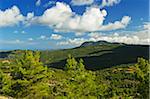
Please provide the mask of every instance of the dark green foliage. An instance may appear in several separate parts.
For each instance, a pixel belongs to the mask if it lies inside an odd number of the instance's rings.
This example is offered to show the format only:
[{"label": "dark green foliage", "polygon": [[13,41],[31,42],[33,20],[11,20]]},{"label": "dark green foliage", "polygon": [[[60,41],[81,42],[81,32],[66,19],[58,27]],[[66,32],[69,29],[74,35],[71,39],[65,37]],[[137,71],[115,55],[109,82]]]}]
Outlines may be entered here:
[{"label": "dark green foliage", "polygon": [[85,69],[85,66],[83,60],[78,58],[76,59],[70,55],[66,61],[66,64],[63,70],[56,69],[52,68],[47,68],[40,60],[40,52],[36,51],[25,51],[17,54],[11,55],[12,58],[8,60],[4,60],[0,62],[0,94],[4,96],[10,96],[15,98],[34,99],[90,99],[134,99],[132,98],[139,99],[148,99],[149,87],[148,88],[149,83],[150,63],[146,60],[139,57],[137,64],[123,65],[96,71],[92,71]]},{"label": "dark green foliage", "polygon": [[67,73],[69,76],[70,77],[66,80],[65,81],[65,87],[66,85],[65,91],[66,91],[65,93],[68,98],[73,98],[71,97],[78,98],[84,98],[82,99],[88,98],[90,99],[90,97],[96,98],[96,88],[97,86],[95,80],[94,82],[95,78],[95,74],[94,73],[90,71],[86,71],[83,64],[83,60],[81,58],[78,63],[73,57],[69,56],[69,58],[67,60],[66,68],[65,68]]},{"label": "dark green foliage", "polygon": [[86,69],[94,70],[98,70],[106,68],[109,68],[114,66],[123,64],[136,63],[136,61],[138,57],[142,57],[146,59],[149,59],[149,46],[147,45],[127,45],[113,44],[109,45],[111,44],[106,45],[108,44],[104,45],[98,45],[94,46],[80,47],[71,49],[57,50],[47,51],[49,50],[43,51],[41,51],[41,59],[43,63],[50,67],[59,68],[61,68],[62,69],[65,65],[66,60],[69,54],[73,55],[76,59],[78,59],[82,58],[86,67]]},{"label": "dark green foliage", "polygon": [[[42,82],[42,80],[50,76],[50,75],[47,71],[47,67],[44,67],[42,63],[41,63],[39,59],[40,59],[40,53],[38,51],[34,52],[30,51],[25,51],[24,53],[16,55],[9,65],[10,71],[9,69],[9,73],[4,75],[2,83],[7,85],[7,89],[6,91],[6,86],[2,86],[2,93],[3,93],[10,96],[20,97],[28,95],[29,93],[28,91],[32,88],[31,85],[34,84],[41,82]],[[9,92],[9,94],[7,90],[12,90]],[[7,76],[7,81],[5,81],[5,80]],[[11,82],[10,84],[6,84],[9,82]]]},{"label": "dark green foliage", "polygon": [[150,73],[150,65],[148,61],[142,58],[138,58],[138,63],[135,65],[136,67],[137,72],[136,70],[136,76],[137,78],[140,82],[138,86],[139,86],[138,88],[138,92],[142,95],[140,97],[144,99],[149,99],[149,83],[150,85],[149,79],[150,75],[149,77]]},{"label": "dark green foliage", "polygon": [[0,94],[11,95],[11,91],[12,92],[10,88],[11,86],[11,79],[9,75],[4,73],[3,72],[0,68]]},{"label": "dark green foliage", "polygon": [[46,75],[47,68],[42,66],[44,65],[41,63],[39,59],[40,59],[40,55],[39,52],[34,52],[34,53],[31,51],[26,51],[26,52],[21,54],[21,55],[14,57],[16,58],[11,66],[11,74],[14,80],[15,79],[29,80],[27,81],[32,80],[34,81],[32,82],[36,82],[36,81],[41,79],[42,78]]}]

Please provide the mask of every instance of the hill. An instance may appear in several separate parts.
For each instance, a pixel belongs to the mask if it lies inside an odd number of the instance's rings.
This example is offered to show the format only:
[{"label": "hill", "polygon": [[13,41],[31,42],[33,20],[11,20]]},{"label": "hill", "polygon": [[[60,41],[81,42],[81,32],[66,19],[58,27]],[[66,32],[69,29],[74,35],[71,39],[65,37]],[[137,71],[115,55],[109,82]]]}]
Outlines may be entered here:
[{"label": "hill", "polygon": [[[86,42],[82,44],[81,45],[81,46],[75,48],[59,50],[47,50],[41,51],[41,61],[46,65],[50,67],[61,69],[65,66],[65,63],[68,56],[70,54],[78,60],[78,59],[82,58],[86,67],[86,69],[96,70],[100,69],[107,68],[118,65],[127,64],[131,64],[136,63],[138,57],[143,57],[141,58],[149,59],[149,45],[130,45],[119,43],[112,43],[104,41],[100,41],[96,42]],[[11,57],[11,54],[23,52],[23,50],[12,50],[14,51],[10,51],[0,52],[0,57],[1,59],[9,57]]]},{"label": "hill", "polygon": [[92,41],[83,42],[85,43],[81,44],[80,48],[81,47],[91,46],[102,45],[107,45],[118,44],[122,44],[126,45],[124,43],[120,43],[114,42],[113,43],[102,40],[96,42]]},{"label": "hill", "polygon": [[147,45],[129,45],[117,43],[112,43],[101,41],[103,42],[98,41],[100,42],[95,42],[83,43],[80,47],[69,49],[62,50],[48,51],[42,51],[41,58],[42,61],[46,64],[51,67],[58,68],[63,68],[65,64],[67,58],[69,53],[70,54],[72,55],[77,59],[82,58],[84,61],[85,66],[86,64],[86,69],[98,70],[99,69],[111,67],[116,65],[127,64],[131,64],[136,62],[138,57],[142,57],[146,59],[150,58],[149,57],[149,46]]}]

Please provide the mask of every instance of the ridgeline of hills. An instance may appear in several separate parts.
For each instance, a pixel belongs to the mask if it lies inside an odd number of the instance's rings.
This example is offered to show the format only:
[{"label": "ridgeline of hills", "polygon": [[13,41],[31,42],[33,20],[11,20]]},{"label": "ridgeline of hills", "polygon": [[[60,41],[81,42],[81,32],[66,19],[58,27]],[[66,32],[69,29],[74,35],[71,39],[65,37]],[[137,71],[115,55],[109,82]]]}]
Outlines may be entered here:
[{"label": "ridgeline of hills", "polygon": [[[150,58],[149,57],[149,46],[147,45],[129,45],[121,43],[112,43],[105,41],[100,41],[96,42],[86,42],[84,43],[79,47],[71,49],[60,50],[52,51],[42,51],[42,56],[41,60],[49,66],[51,67],[58,68],[64,68],[61,66],[64,66],[69,53],[70,54],[74,56],[74,57],[78,59],[82,58],[87,69],[91,69],[95,70],[99,69],[106,68],[118,65],[125,64],[129,64],[136,63],[138,57],[142,57],[146,59]],[[50,60],[47,60],[48,59]]]},{"label": "ridgeline of hills", "polygon": [[[125,64],[129,64],[136,63],[138,57],[143,57],[141,58],[149,59],[149,45],[130,45],[122,43],[112,43],[105,41],[101,41],[95,42],[89,41],[91,42],[85,42],[78,47],[70,49],[56,50],[47,50],[41,51],[41,61],[47,65],[47,66],[55,68],[63,68],[66,62],[66,60],[69,54],[70,54],[77,59],[78,59],[82,58],[87,69],[97,70],[99,69],[108,68],[113,66]],[[13,51],[0,52],[0,57],[3,58],[7,57],[11,53],[15,53],[19,51],[17,50]]]},{"label": "ridgeline of hills", "polygon": [[113,43],[102,40],[100,41],[95,42],[93,41],[89,41],[82,43],[80,47],[92,46],[105,45],[120,44],[124,45],[122,44],[126,45],[124,43],[120,43],[114,42]]}]

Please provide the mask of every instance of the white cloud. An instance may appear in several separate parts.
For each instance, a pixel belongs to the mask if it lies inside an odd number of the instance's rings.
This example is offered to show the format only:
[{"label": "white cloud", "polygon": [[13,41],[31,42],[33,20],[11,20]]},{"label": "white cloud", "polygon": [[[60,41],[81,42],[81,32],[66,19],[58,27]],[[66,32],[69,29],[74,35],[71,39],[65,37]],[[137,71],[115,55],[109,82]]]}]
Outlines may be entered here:
[{"label": "white cloud", "polygon": [[23,44],[24,42],[18,39],[14,40],[0,40],[0,44],[2,45],[5,44],[3,45],[12,44]]},{"label": "white cloud", "polygon": [[60,29],[65,30],[79,32],[83,32],[94,31],[98,30],[101,25],[102,25],[104,20],[105,20],[105,15],[106,17],[107,13],[105,10],[100,11],[99,8],[88,8],[84,14],[82,16],[76,15],[73,17],[71,17],[68,19],[62,24],[58,27],[55,28],[62,30]]},{"label": "white cloud", "polygon": [[82,16],[77,14],[71,10],[70,6],[66,4],[58,2],[57,1],[56,6],[55,6],[46,10],[42,16],[38,18],[39,22],[40,23],[46,25],[47,25],[57,31],[70,32],[80,33],[96,31],[102,30],[112,30],[125,28],[128,24],[131,19],[129,16],[124,16],[121,21],[117,21],[113,23],[109,23],[108,25],[103,25],[103,23],[107,14],[107,11],[103,9],[104,10],[101,10],[97,7],[91,7],[87,8],[85,12],[84,12]]},{"label": "white cloud", "polygon": [[24,19],[23,24],[25,24],[25,26],[29,26],[38,22],[35,21],[37,21],[37,17],[33,15],[35,14],[32,12],[31,13],[27,13],[27,15]]},{"label": "white cloud", "polygon": [[46,8],[51,5],[56,4],[56,1],[49,1],[48,3],[44,4],[43,8],[44,7],[46,7]]},{"label": "white cloud", "polygon": [[145,30],[149,30],[150,32],[150,22],[148,23],[147,21],[143,26],[143,27]]},{"label": "white cloud", "polygon": [[41,0],[37,0],[36,2],[36,6],[40,6],[41,4]]},{"label": "white cloud", "polygon": [[50,38],[54,40],[58,40],[62,39],[62,36],[57,34],[52,34]]},{"label": "white cloud", "polygon": [[7,9],[4,11],[0,10],[0,27],[11,26],[19,24],[19,22],[23,21],[24,20],[24,16],[21,14],[19,9],[17,9],[19,8],[15,6],[11,7],[13,8]]},{"label": "white cloud", "polygon": [[92,39],[92,41],[99,41],[97,40],[101,37],[101,33],[100,33],[93,32],[87,35],[91,38],[89,39]]},{"label": "white cloud", "polygon": [[88,39],[91,41],[95,41],[104,40],[110,42],[117,42],[129,44],[150,44],[150,38],[148,36],[148,32],[144,30],[140,30],[142,31],[135,32],[131,31],[130,35],[128,34],[123,34],[121,35],[118,33],[109,34],[105,35],[107,34],[97,33],[92,33],[87,36],[91,37]]},{"label": "white cloud", "polygon": [[121,3],[119,2],[122,0],[102,0],[101,8],[102,7],[109,6],[113,6],[115,4]]},{"label": "white cloud", "polygon": [[77,6],[84,5],[89,5],[93,3],[95,1],[93,0],[73,0],[70,2],[74,5],[79,5]]},{"label": "white cloud", "polygon": [[56,27],[57,24],[57,26],[61,24],[69,18],[71,17],[72,13],[71,9],[68,5],[61,3],[57,2],[55,7],[54,7],[47,9],[41,17],[39,17],[39,22],[47,25],[51,27],[54,26],[52,27]]},{"label": "white cloud", "polygon": [[104,18],[107,14],[105,10],[100,11],[99,8],[88,8],[84,14],[82,15],[84,16],[80,16],[74,13],[68,5],[58,2],[57,2],[55,7],[49,8],[51,9],[46,10],[42,16],[42,17],[39,18],[39,22],[43,24],[45,24],[56,29],[63,31],[73,31],[78,32],[76,31],[80,32],[91,31],[98,30],[96,29],[100,26],[99,25],[103,24],[103,22],[105,18]]},{"label": "white cloud", "polygon": [[117,21],[113,23],[110,23],[106,25],[101,26],[100,29],[100,30],[105,31],[113,30],[126,28],[130,21],[131,21],[131,17],[127,16],[124,16],[121,21]]},{"label": "white cloud", "polygon": [[7,9],[4,11],[0,10],[0,27],[12,26],[17,25],[20,23],[22,23],[27,26],[28,26],[34,23],[37,23],[37,17],[33,15],[35,14],[33,12],[31,13],[27,13],[27,16],[23,16],[20,11],[18,7],[17,6],[13,6],[12,8]]},{"label": "white cloud", "polygon": [[44,40],[48,38],[44,35],[42,35],[37,39]]},{"label": "white cloud", "polygon": [[[82,6],[80,5],[90,5],[94,4],[94,0],[73,0],[71,1],[72,5]],[[111,6],[112,6],[121,2],[121,0],[101,0],[101,2],[100,7]]]},{"label": "white cloud", "polygon": [[81,38],[75,38],[73,39],[68,39],[68,40],[57,43],[57,45],[66,45],[69,46],[67,45],[72,46],[78,46],[82,44],[83,42],[87,41],[87,39]]},{"label": "white cloud", "polygon": [[[150,34],[149,36],[150,30],[150,23],[148,22],[143,25],[141,30],[135,31],[124,31],[123,34],[120,34],[120,31],[118,34],[117,32],[112,34],[108,34],[96,33],[97,32],[91,33],[88,35],[90,38],[89,40],[95,41],[104,40],[111,42],[117,42],[129,44],[143,44],[150,45]],[[125,20],[121,21],[124,22],[124,21],[126,22]]]},{"label": "white cloud", "polygon": [[17,39],[13,42],[17,43],[21,43],[22,42],[18,39]]},{"label": "white cloud", "polygon": [[7,45],[5,46],[10,45],[10,46],[13,45],[19,45],[16,47],[25,46],[27,46],[25,48],[29,47],[26,45],[35,45],[39,43],[37,42],[31,42],[28,38],[28,41],[25,41],[17,39],[15,40],[0,40],[0,44],[3,45]]},{"label": "white cloud", "polygon": [[19,9],[15,6],[10,9],[3,11],[0,10],[0,27],[5,26],[9,26],[19,24],[17,23],[21,22],[25,25],[28,26],[32,24],[39,24],[48,26],[53,29],[60,32],[75,32],[77,37],[83,35],[82,33],[88,32],[101,31],[113,30],[125,28],[127,26],[131,19],[132,18],[128,16],[124,16],[121,21],[116,21],[113,23],[109,23],[105,25],[103,23],[105,20],[106,15],[107,17],[107,11],[104,9],[100,9],[97,7],[91,7],[87,8],[83,15],[79,15],[72,11],[72,10],[69,5],[60,2],[56,2],[56,6],[54,6],[46,10],[42,16],[34,16],[34,12],[28,13],[27,12],[27,16],[23,16],[22,13],[21,15]]},{"label": "white cloud", "polygon": [[38,38],[36,39],[43,40],[47,40],[51,39],[55,40],[59,40],[63,38],[61,35],[56,34],[52,34],[50,35],[52,36],[48,37],[44,35],[42,35]]},{"label": "white cloud", "polygon": [[82,36],[86,34],[81,32],[77,32],[76,31],[75,36]]},{"label": "white cloud", "polygon": [[27,34],[26,33],[24,30],[20,32],[23,34]]},{"label": "white cloud", "polygon": [[33,41],[33,38],[28,38],[28,41]]},{"label": "white cloud", "polygon": [[19,34],[17,33],[26,34],[27,32],[23,30],[21,31],[16,30],[12,33]]},{"label": "white cloud", "polygon": [[18,32],[16,29],[13,33],[17,34]]},{"label": "white cloud", "polygon": [[97,32],[93,32],[88,34],[88,38],[80,38],[68,39],[65,41],[63,41],[56,44],[58,45],[73,46],[78,46],[82,44],[83,42],[88,41],[97,41],[104,40],[110,42],[116,42],[128,44],[135,44],[150,45],[150,41],[149,28],[149,23],[145,23],[142,30],[136,31],[122,31],[121,35],[120,32],[110,33],[112,34],[106,34]]}]

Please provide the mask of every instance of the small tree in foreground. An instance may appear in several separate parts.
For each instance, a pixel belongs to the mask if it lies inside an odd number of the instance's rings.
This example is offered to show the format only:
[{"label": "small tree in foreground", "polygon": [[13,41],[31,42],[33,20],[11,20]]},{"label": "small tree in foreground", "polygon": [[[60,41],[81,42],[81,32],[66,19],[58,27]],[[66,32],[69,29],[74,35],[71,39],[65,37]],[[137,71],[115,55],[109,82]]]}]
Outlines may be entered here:
[{"label": "small tree in foreground", "polygon": [[150,65],[148,61],[142,58],[138,58],[138,61],[136,65],[135,64],[136,68],[136,75],[137,79],[140,81],[138,88],[138,92],[142,95],[140,97],[144,99],[148,99],[149,97],[149,79],[150,75],[149,77],[150,73]]},{"label": "small tree in foreground", "polygon": [[14,96],[18,97],[22,97],[23,94],[24,96],[28,95],[28,92],[26,91],[30,90],[32,84],[36,84],[38,82],[42,82],[42,80],[47,78],[49,75],[49,73],[47,71],[47,67],[44,67],[42,63],[40,61],[40,52],[36,51],[35,52],[31,51],[24,51],[26,52],[16,55],[14,60],[11,65],[11,69],[12,83],[11,87],[13,91]]},{"label": "small tree in foreground", "polygon": [[67,97],[70,98],[74,97],[75,98],[83,98],[83,99],[87,98],[91,98],[96,96],[96,84],[94,80],[95,80],[95,74],[91,71],[89,71],[85,70],[85,65],[84,67],[83,61],[81,58],[78,63],[75,58],[74,58],[69,55],[69,57],[68,57],[65,69],[68,74],[68,78],[69,79],[65,80],[66,89],[65,87],[65,92]]}]

